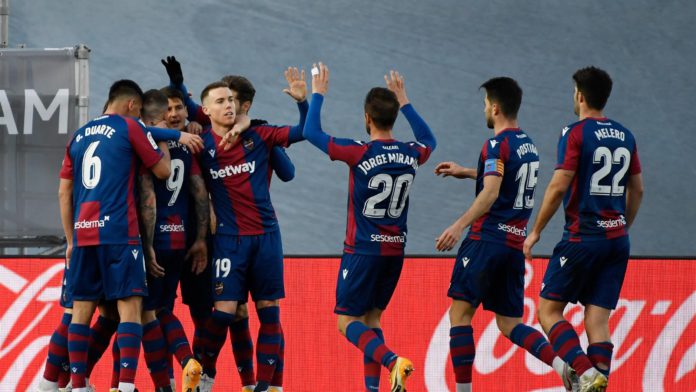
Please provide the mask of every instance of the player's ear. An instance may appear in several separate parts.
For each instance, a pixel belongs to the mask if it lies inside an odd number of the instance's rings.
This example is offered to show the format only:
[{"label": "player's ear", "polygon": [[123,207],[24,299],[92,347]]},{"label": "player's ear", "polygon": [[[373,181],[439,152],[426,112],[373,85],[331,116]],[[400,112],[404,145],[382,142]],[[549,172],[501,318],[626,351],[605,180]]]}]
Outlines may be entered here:
[{"label": "player's ear", "polygon": [[250,109],[252,102],[250,101],[246,101],[241,104],[241,107],[244,113],[248,113],[248,112]]}]

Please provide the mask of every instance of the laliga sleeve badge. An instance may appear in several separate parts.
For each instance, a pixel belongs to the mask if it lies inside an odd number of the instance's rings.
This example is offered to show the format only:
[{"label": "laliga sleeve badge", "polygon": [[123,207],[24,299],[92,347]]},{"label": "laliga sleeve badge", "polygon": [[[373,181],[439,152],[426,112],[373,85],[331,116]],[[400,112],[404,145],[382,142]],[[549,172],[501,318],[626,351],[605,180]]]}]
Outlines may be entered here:
[{"label": "laliga sleeve badge", "polygon": [[223,293],[224,287],[224,283],[221,281],[219,281],[215,283],[215,293],[216,295],[220,295]]},{"label": "laliga sleeve badge", "polygon": [[250,151],[251,150],[254,148],[254,140],[251,138],[247,138],[243,140],[243,145],[245,149]]}]

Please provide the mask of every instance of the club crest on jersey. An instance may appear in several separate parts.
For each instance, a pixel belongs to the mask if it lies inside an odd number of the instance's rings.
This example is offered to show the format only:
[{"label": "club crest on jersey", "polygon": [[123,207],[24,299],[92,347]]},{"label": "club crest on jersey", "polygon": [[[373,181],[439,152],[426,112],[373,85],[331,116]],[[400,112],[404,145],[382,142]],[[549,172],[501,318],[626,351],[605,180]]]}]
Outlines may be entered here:
[{"label": "club crest on jersey", "polygon": [[243,145],[246,150],[252,150],[254,147],[254,142],[252,138],[247,138],[243,140]]},{"label": "club crest on jersey", "polygon": [[223,293],[224,289],[224,283],[221,281],[219,281],[215,283],[215,293],[216,295],[220,295]]},{"label": "club crest on jersey", "polygon": [[348,273],[348,269],[343,269],[342,274],[344,281],[346,278]]},{"label": "club crest on jersey", "polygon": [[216,151],[215,149],[209,149],[208,151],[210,156],[213,158],[215,157]]}]

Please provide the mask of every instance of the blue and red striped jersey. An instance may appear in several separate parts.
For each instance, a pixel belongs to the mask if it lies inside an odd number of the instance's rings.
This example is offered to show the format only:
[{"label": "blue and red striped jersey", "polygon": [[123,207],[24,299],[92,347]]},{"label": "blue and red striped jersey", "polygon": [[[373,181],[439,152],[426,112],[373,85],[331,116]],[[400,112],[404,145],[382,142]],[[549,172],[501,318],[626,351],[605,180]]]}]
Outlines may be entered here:
[{"label": "blue and red striped jersey", "polygon": [[566,222],[562,239],[573,241],[593,240],[614,238],[627,235],[625,213],[625,185],[629,176],[641,173],[641,168],[635,139],[630,131],[617,122],[606,118],[587,118],[563,128],[558,145],[558,152],[556,169],[575,171],[575,175],[569,188],[564,197],[564,202]]},{"label": "blue and red striped jersey", "polygon": [[110,244],[136,244],[140,243],[136,203],[136,180],[141,162],[147,169],[156,164],[163,155],[149,133],[140,122],[133,118],[114,115],[104,115],[89,122],[75,132],[67,147],[60,174],[60,178],[73,180],[74,243],[77,247]]},{"label": "blue and red striped jersey", "polygon": [[328,146],[328,155],[333,160],[341,160],[350,166],[346,236],[344,243],[344,252],[365,255],[403,255],[407,236],[407,218],[409,202],[408,195],[418,167],[426,162],[433,148],[417,142],[406,143],[393,140],[376,140],[369,142],[364,142],[331,137]]},{"label": "blue and red striped jersey", "polygon": [[502,180],[498,197],[488,212],[475,221],[471,226],[467,238],[500,243],[510,247],[521,250],[527,233],[527,226],[534,204],[534,194],[536,186],[539,163],[539,157],[537,149],[531,138],[523,131],[517,128],[502,131],[484,143],[478,161],[476,184],[476,195],[480,194],[484,184],[484,177],[489,175],[502,176]]},{"label": "blue and red striped jersey", "polygon": [[171,160],[171,173],[167,180],[154,179],[154,186],[157,202],[157,215],[153,243],[155,249],[173,250],[186,248],[187,228],[193,227],[195,232],[195,225],[187,224],[194,214],[189,214],[190,208],[190,176],[201,174],[199,166],[191,151],[186,146],[174,141],[167,141]]},{"label": "blue and red striped jersey", "polygon": [[200,134],[204,142],[204,149],[198,154],[199,164],[208,188],[217,220],[216,233],[235,235],[258,235],[278,230],[278,223],[271,201],[269,189],[270,183],[270,156],[272,148],[277,145],[286,146],[291,142],[291,131],[301,136],[301,128],[293,131],[295,127],[285,126],[280,127],[265,124],[251,127],[241,135],[233,147],[226,151],[217,146],[222,138],[209,129]]}]

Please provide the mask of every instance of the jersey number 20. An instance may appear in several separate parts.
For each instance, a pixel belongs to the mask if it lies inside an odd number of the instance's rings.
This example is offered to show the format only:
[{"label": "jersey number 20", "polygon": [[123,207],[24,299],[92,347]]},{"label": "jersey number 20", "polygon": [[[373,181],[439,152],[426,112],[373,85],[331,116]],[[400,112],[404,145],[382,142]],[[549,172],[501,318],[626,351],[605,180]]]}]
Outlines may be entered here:
[{"label": "jersey number 20", "polygon": [[[363,215],[372,218],[384,218],[387,213],[392,218],[396,218],[400,217],[408,199],[409,190],[414,178],[413,174],[407,173],[393,179],[389,174],[381,173],[372,177],[368,183],[369,189],[380,189],[382,186],[382,191],[366,200],[363,210]],[[389,198],[389,203],[388,208],[377,208],[377,204]]]}]

